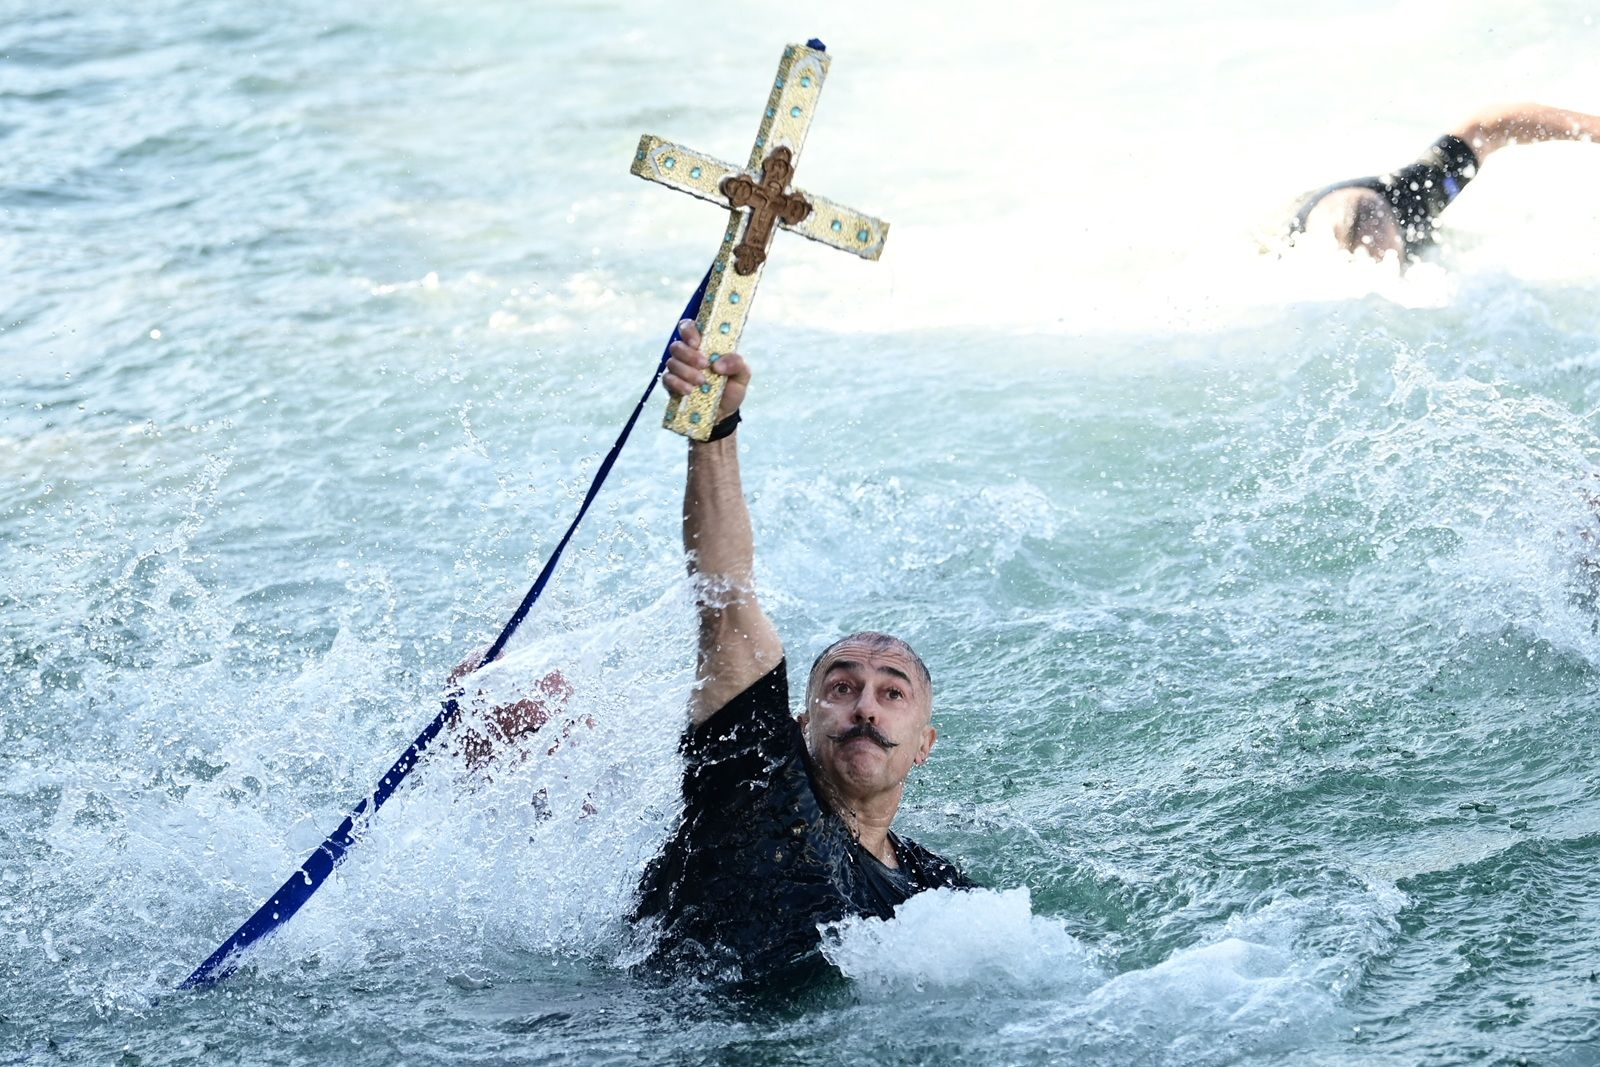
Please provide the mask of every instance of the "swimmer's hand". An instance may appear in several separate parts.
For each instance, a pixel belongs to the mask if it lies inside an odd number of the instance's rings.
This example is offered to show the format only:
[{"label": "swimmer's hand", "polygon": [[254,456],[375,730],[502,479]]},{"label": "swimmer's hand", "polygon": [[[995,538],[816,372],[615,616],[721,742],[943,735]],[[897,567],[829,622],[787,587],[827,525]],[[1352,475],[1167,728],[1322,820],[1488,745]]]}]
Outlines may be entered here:
[{"label": "swimmer's hand", "polygon": [[[558,713],[564,710],[574,691],[559,670],[552,670],[535,683],[535,692],[529,697],[483,709],[481,719],[468,719],[459,709],[449,724],[458,741],[457,752],[471,772],[486,766],[498,751],[520,738],[538,731]],[[465,691],[461,680],[477,669],[482,653],[476,653],[452,671],[449,677],[452,698],[464,701],[473,699]],[[573,724],[569,722],[561,737],[567,737]],[[552,754],[560,742],[559,738],[549,750]],[[476,695],[480,700],[485,694],[479,689]],[[585,720],[591,728],[594,722]]]},{"label": "swimmer's hand", "polygon": [[717,417],[719,421],[737,411],[747,390],[752,374],[743,357],[736,353],[725,354],[717,358],[714,365],[701,350],[701,334],[692,320],[685,320],[679,324],[680,339],[669,346],[669,358],[662,380],[665,388],[673,397],[684,397],[706,382],[707,372],[713,369],[727,379]]}]

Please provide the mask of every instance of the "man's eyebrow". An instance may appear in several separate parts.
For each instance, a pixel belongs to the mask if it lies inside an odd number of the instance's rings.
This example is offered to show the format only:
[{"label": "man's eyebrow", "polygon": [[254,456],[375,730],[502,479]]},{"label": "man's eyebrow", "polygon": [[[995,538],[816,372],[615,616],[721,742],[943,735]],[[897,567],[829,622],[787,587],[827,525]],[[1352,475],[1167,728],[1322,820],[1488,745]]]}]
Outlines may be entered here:
[{"label": "man's eyebrow", "polygon": [[908,686],[912,684],[912,680],[907,673],[897,668],[885,665],[882,665],[877,668],[879,672],[889,674],[904,681]]},{"label": "man's eyebrow", "polygon": [[[859,671],[865,673],[867,669],[865,665],[858,661],[841,659],[829,664],[824,674],[824,678],[836,670],[844,670]],[[908,685],[912,685],[912,679],[907,673],[895,667],[887,665],[880,665],[875,669],[880,672],[889,674],[902,680]]]}]

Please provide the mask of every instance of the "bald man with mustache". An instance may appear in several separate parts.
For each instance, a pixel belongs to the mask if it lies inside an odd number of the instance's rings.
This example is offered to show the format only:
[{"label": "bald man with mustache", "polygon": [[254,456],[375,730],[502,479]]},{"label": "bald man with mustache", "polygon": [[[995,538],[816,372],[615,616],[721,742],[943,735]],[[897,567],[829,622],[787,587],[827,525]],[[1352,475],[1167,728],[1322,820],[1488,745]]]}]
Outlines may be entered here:
[{"label": "bald man with mustache", "polygon": [[[727,354],[714,368],[728,377],[716,427],[707,443],[690,442],[683,520],[684,545],[699,604],[698,683],[690,698],[690,722],[684,736],[683,814],[668,844],[645,872],[633,918],[649,944],[648,967],[737,981],[800,977],[825,972],[818,927],[853,915],[889,919],[898,905],[925,889],[974,887],[954,865],[892,830],[908,776],[927,761],[936,741],[931,673],[914,650],[898,637],[871,631],[842,636],[819,654],[809,671],[802,713],[791,715],[785,654],[779,635],[757,601],[752,526],[741,484],[737,441],[738,411],[751,377],[744,358]],[[663,386],[676,397],[698,389],[711,367],[693,322],[684,322],[671,351]]]}]

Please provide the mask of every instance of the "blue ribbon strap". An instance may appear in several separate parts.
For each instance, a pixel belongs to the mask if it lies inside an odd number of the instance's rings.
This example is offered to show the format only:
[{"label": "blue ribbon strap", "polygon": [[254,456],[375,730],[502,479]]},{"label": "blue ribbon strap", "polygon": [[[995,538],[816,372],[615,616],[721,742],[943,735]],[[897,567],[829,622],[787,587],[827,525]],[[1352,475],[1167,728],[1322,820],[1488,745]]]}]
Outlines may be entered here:
[{"label": "blue ribbon strap", "polygon": [[[351,810],[343,821],[271,897],[179,985],[181,989],[209,986],[234,973],[244,950],[292,918],[318,890],[356,841],[356,827],[361,820],[378,811],[390,798],[446,724],[460,711],[457,700],[453,694],[383,777],[374,790]],[[577,513],[513,615],[477,665],[478,669],[498,658],[547,585],[563,553],[617,461],[665,367],[672,343],[680,339],[676,325],[642,396],[597,471]],[[711,276],[708,270],[679,319],[692,319],[698,312]]]}]

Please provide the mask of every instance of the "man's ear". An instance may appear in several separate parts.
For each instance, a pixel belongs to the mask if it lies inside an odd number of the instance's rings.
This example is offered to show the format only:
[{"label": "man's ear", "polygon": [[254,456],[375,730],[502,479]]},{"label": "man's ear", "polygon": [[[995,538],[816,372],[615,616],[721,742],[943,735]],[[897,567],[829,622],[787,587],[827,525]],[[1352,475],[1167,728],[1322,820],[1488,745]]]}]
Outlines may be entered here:
[{"label": "man's ear", "polygon": [[931,724],[924,729],[924,741],[914,759],[914,764],[920,766],[928,759],[937,739],[937,730]]}]

